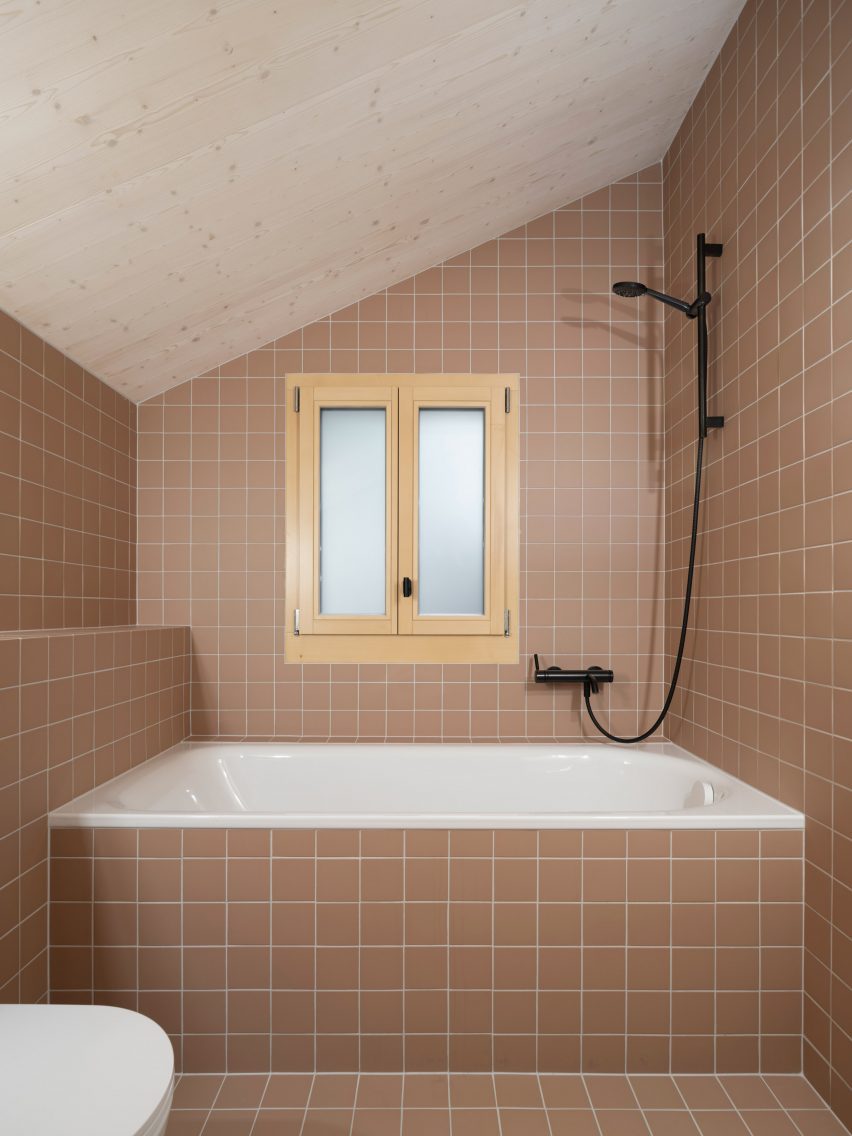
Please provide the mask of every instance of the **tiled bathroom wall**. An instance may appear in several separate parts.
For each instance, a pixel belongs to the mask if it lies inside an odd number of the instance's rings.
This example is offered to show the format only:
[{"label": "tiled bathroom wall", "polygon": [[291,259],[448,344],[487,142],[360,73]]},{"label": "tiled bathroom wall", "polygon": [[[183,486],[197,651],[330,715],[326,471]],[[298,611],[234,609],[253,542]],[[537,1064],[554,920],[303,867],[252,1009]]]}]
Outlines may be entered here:
[{"label": "tiled bathroom wall", "polygon": [[404,1071],[797,1072],[801,1067],[802,833],[791,831],[562,831],[53,829],[50,981],[54,1000],[112,1002],[142,1011],[161,1023],[173,1039],[179,1066],[188,1072]]},{"label": "tiled bathroom wall", "polygon": [[136,406],[0,311],[0,630],[125,625],[135,621]]},{"label": "tiled bathroom wall", "polygon": [[[581,735],[578,692],[530,686],[531,652],[550,662],[612,665],[620,681],[600,697],[614,728],[634,732],[659,702],[661,671],[663,492],[662,409],[662,318],[659,310],[612,297],[611,282],[622,277],[662,281],[660,169],[655,166],[557,211],[143,404],[139,408],[139,611],[144,622],[189,624],[193,635],[193,735],[427,739],[566,738]],[[283,657],[284,486],[283,377],[288,371],[520,372],[522,394],[521,660],[517,666],[294,666]]]},{"label": "tiled bathroom wall", "polygon": [[[852,686],[852,200],[852,99],[852,5],[840,2],[757,2],[749,0],[664,161],[666,277],[670,291],[690,296],[694,287],[693,236],[700,230],[725,245],[722,260],[711,263],[711,412],[726,415],[726,427],[709,438],[707,488],[694,620],[681,692],[668,727],[671,738],[806,812],[805,1070],[847,1124],[852,1124]],[[677,624],[684,576],[694,455],[694,328],[674,314],[667,317],[667,623]]]},{"label": "tiled bathroom wall", "polygon": [[47,633],[0,633],[0,1001],[40,1001],[47,993],[48,811],[150,757],[187,736],[189,715],[189,634],[187,628],[135,627]]}]

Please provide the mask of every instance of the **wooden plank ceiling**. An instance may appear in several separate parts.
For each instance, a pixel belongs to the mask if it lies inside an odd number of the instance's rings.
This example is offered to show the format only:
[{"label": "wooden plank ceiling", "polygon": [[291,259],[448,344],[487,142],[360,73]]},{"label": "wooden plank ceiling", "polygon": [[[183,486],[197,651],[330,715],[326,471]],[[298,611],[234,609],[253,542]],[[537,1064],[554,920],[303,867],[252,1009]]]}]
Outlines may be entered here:
[{"label": "wooden plank ceiling", "polygon": [[661,158],[742,5],[742,0],[137,0],[25,0],[0,7],[0,305],[115,388],[139,401]]}]

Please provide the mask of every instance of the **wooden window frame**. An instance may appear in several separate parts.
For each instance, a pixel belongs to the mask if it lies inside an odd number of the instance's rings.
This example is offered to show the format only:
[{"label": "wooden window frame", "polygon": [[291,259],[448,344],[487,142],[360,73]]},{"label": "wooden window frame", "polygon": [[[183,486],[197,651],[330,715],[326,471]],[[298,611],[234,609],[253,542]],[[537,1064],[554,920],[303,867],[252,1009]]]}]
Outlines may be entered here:
[{"label": "wooden window frame", "polygon": [[[287,374],[285,423],[286,659],[307,662],[364,662],[497,663],[518,661],[519,541],[518,375],[449,374],[322,374]],[[417,440],[418,408],[431,406],[482,406],[486,415],[486,536],[485,615],[466,617],[419,616],[416,611],[417,583],[416,576]],[[324,616],[319,613],[317,533],[319,484],[319,415],[323,406],[359,406],[385,407],[387,435],[387,602],[385,616]],[[413,580],[414,596],[403,599],[401,581],[406,575]]]},{"label": "wooden window frame", "polygon": [[[298,415],[298,432],[299,494],[298,498],[299,534],[299,578],[298,602],[293,605],[300,609],[300,635],[395,635],[397,631],[397,606],[393,601],[393,592],[398,573],[398,505],[397,500],[398,478],[398,399],[396,390],[391,385],[342,387],[338,385],[308,385],[300,389],[300,409]],[[385,409],[385,464],[386,476],[385,531],[386,547],[385,614],[381,616],[330,616],[319,613],[319,558],[315,553],[319,521],[320,490],[319,459],[320,414],[323,409],[359,407]]]}]

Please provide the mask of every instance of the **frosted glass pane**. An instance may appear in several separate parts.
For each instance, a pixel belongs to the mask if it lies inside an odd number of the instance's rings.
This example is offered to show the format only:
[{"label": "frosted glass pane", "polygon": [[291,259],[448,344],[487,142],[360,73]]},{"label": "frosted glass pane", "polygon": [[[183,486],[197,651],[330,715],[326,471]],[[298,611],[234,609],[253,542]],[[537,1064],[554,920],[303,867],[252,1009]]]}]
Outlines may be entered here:
[{"label": "frosted glass pane", "polygon": [[423,409],[419,413],[419,426],[418,613],[424,615],[468,615],[484,613],[484,445],[485,415],[482,409]]},{"label": "frosted glass pane", "polygon": [[320,413],[320,613],[331,615],[385,615],[386,574],[386,410],[379,408],[323,408]]}]

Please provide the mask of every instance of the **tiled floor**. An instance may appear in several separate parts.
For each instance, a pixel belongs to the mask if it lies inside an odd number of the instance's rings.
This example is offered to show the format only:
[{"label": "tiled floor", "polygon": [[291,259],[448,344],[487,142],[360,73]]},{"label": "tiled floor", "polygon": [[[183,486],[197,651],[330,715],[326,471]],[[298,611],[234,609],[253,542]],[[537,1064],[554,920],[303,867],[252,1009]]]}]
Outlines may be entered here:
[{"label": "tiled floor", "polygon": [[281,1075],[186,1075],[179,1080],[167,1136],[558,1136],[846,1136],[846,1130],[802,1077],[794,1076],[676,1076],[591,1076],[506,1074],[410,1075],[285,1074]]}]

